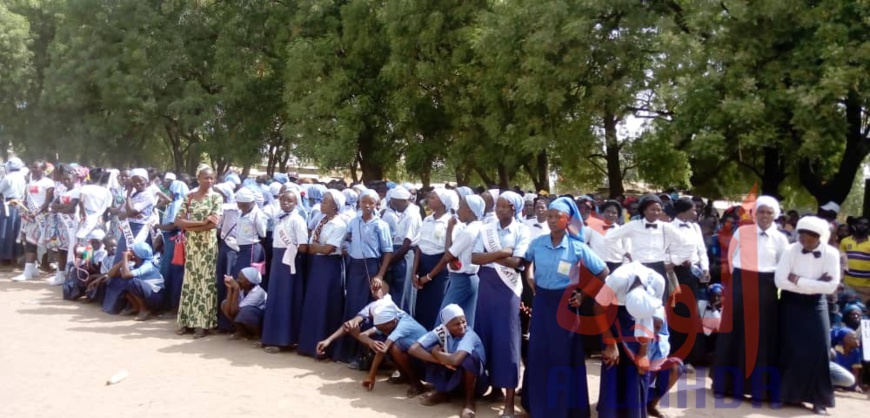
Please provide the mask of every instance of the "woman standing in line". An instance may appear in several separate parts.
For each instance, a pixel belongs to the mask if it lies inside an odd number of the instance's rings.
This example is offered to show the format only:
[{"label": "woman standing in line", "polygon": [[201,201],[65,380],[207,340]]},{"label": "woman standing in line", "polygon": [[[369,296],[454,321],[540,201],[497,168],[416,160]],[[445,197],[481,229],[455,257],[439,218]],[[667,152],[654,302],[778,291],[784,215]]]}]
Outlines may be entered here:
[{"label": "woman standing in line", "polygon": [[223,197],[213,190],[216,175],[208,165],[200,165],[197,171],[198,190],[188,195],[185,204],[181,207],[174,223],[185,231],[185,270],[178,316],[178,336],[194,331],[194,340],[206,336],[206,330],[213,328],[217,325],[217,291],[215,277],[217,250],[217,242],[213,232],[220,220]]},{"label": "woman standing in line", "polygon": [[731,272],[731,281],[724,283],[726,291],[714,365],[712,372],[714,397],[732,396],[741,400],[744,395],[751,395],[754,406],[769,400],[773,409],[781,406],[779,388],[773,386],[781,376],[774,375],[779,358],[777,289],[774,278],[778,263],[788,244],[787,237],[778,231],[774,221],[779,215],[779,202],[771,196],[759,196],[756,202],[754,211],[755,223],[742,226],[735,232],[729,245],[729,257]]}]

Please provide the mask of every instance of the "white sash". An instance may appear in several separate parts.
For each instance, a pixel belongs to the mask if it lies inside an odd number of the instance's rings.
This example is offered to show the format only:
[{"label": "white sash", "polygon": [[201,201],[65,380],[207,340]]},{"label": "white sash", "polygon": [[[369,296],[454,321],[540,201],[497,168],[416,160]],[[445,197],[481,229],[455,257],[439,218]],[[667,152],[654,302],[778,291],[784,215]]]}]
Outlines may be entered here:
[{"label": "white sash", "polygon": [[296,274],[295,258],[298,252],[298,248],[297,244],[294,244],[291,237],[286,230],[284,222],[279,221],[275,228],[274,232],[276,232],[277,237],[285,247],[285,252],[282,259],[282,263],[290,267],[291,274]]},{"label": "white sash", "polygon": [[25,195],[25,203],[31,215],[32,215],[39,226],[39,231],[44,231],[45,225],[45,217],[39,214],[40,208],[36,205],[28,191]]},{"label": "white sash", "polygon": [[[520,280],[520,274],[516,270],[497,263],[491,263],[499,277],[507,287],[513,291],[519,297],[522,292],[522,284]],[[489,224],[482,231],[485,250],[490,253],[497,252],[502,250],[501,244],[496,229],[498,224]]]},{"label": "white sash", "polygon": [[76,238],[76,234],[78,227],[77,223],[74,219],[74,215],[64,214],[60,214],[60,218],[67,230],[68,238],[67,259],[67,263],[74,262],[75,260],[75,249],[77,241]]},{"label": "white sash", "polygon": [[81,239],[85,239],[91,231],[95,228],[101,217],[101,214],[95,214],[86,215],[85,220],[80,226],[76,234],[76,238]]},{"label": "white sash", "polygon": [[438,339],[439,343],[443,349],[446,354],[449,354],[447,340],[448,331],[445,324],[441,324],[433,329],[433,331]]},{"label": "white sash", "polygon": [[128,220],[124,219],[119,222],[119,226],[123,235],[128,249],[132,248],[132,246],[135,241],[135,237],[134,237],[130,226]]}]

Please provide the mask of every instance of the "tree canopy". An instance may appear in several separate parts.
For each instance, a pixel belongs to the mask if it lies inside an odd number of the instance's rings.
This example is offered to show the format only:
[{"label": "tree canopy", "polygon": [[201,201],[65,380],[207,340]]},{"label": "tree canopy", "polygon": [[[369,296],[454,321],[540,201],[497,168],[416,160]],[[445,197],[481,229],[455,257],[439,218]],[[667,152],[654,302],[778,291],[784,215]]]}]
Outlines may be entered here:
[{"label": "tree canopy", "polygon": [[147,164],[190,173],[204,159],[222,170],[232,165],[247,168],[265,162],[267,172],[282,171],[292,158],[348,173],[357,181],[409,175],[427,184],[435,180],[547,189],[554,172],[565,185],[587,188],[606,186],[611,196],[622,194],[627,180],[658,188],[677,187],[713,197],[738,195],[758,182],[764,194],[844,203],[870,150],[870,71],[870,0],[752,2],[741,0],[680,2],[673,0],[445,0],[439,1],[287,0],[283,1],[145,0],[8,0],[0,4],[0,139],[25,157],[70,160],[97,165]]}]

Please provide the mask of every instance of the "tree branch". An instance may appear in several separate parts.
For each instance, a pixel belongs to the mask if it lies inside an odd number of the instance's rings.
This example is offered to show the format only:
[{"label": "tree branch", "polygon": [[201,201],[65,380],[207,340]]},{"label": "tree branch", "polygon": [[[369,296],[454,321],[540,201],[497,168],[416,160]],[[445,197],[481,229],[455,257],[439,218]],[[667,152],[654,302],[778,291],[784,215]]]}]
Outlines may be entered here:
[{"label": "tree branch", "polygon": [[587,156],[586,158],[589,163],[595,168],[605,175],[605,176],[608,174],[607,171],[591,158],[591,156]]}]

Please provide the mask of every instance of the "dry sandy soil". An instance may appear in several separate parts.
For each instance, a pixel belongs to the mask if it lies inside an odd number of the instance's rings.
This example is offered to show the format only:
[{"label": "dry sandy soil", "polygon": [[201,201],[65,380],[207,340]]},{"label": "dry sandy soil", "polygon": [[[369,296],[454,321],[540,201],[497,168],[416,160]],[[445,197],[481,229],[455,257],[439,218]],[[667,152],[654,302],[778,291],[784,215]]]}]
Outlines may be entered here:
[{"label": "dry sandy soil", "polygon": [[[99,307],[61,300],[60,288],[50,288],[42,281],[22,283],[11,282],[9,272],[0,275],[0,395],[0,418],[65,417],[111,418],[140,416],[221,417],[391,417],[456,417],[461,409],[460,403],[427,407],[404,397],[405,387],[388,384],[384,375],[373,393],[366,392],[359,383],[364,374],[339,364],[318,362],[292,353],[270,354],[252,348],[250,342],[229,341],[225,335],[213,335],[198,341],[174,335],[174,318],[161,318],[143,323],[102,314]],[[740,405],[717,405],[708,390],[708,380],[691,376],[679,383],[663,411],[670,417],[787,417],[814,416],[807,409],[788,408],[776,411],[765,408],[754,409],[747,402]],[[853,393],[837,393],[837,408],[829,410],[834,417],[865,417],[870,406],[867,396]],[[590,395],[593,404],[597,398],[599,380],[597,363],[588,362]],[[498,405],[481,401],[478,406],[478,417],[498,417]],[[106,386],[107,379],[124,369],[130,376],[116,385]]]}]

